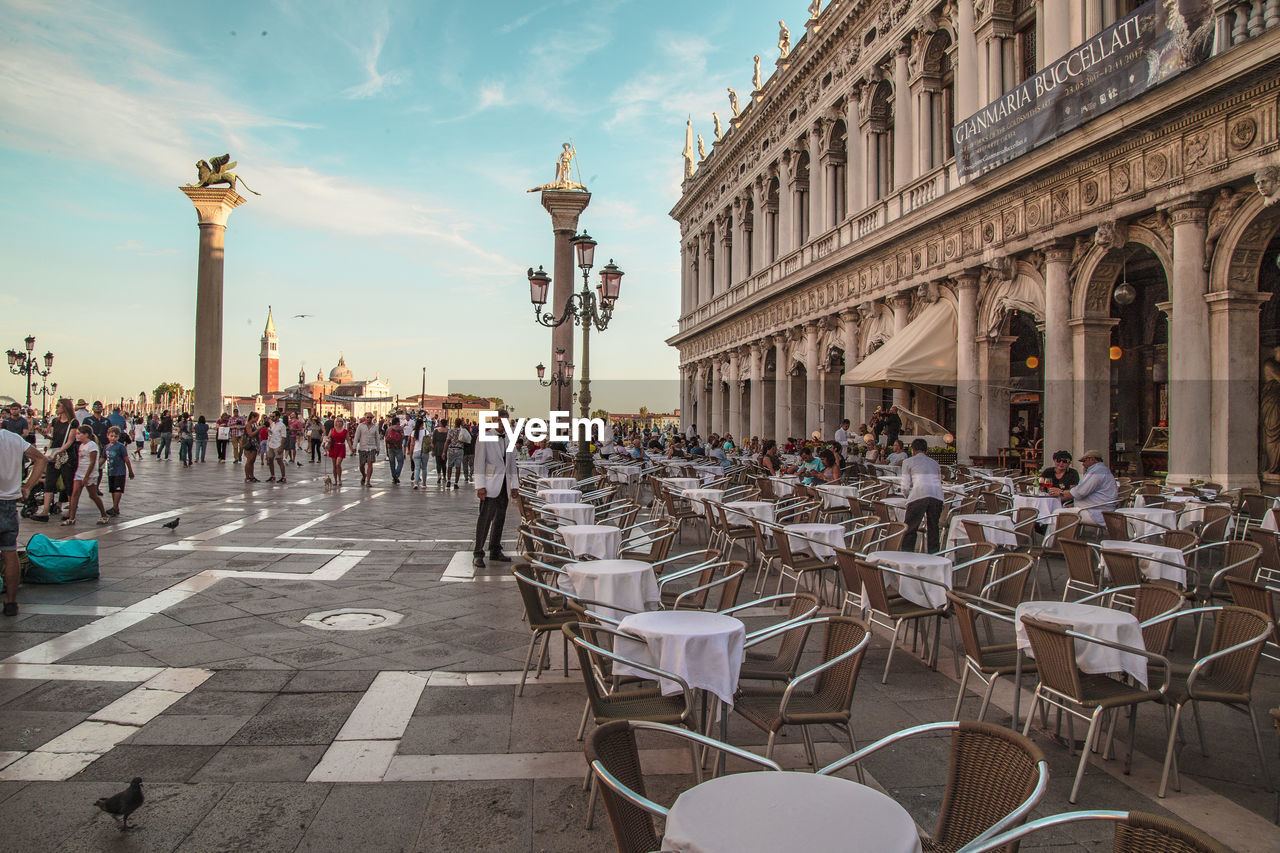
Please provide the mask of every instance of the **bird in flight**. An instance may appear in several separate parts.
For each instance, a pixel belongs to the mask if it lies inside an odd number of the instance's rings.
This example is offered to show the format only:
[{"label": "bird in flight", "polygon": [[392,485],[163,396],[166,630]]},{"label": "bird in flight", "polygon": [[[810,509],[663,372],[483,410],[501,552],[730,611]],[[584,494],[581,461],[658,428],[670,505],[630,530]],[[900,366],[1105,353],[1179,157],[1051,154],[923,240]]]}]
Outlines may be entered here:
[{"label": "bird in flight", "polygon": [[129,831],[128,818],[145,801],[141,788],[141,778],[135,777],[127,788],[109,797],[99,798],[95,804],[101,810],[113,816],[119,824],[122,817],[121,831]]},{"label": "bird in flight", "polygon": [[295,314],[297,315],[292,315],[296,318],[309,318],[314,316],[315,315],[307,314]]}]

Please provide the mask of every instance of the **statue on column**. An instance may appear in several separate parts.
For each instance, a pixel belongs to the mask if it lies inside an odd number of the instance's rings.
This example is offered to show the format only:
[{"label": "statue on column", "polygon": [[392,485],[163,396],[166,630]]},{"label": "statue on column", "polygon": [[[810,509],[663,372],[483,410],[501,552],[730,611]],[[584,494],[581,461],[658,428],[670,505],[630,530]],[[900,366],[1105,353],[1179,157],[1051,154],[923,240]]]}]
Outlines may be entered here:
[{"label": "statue on column", "polygon": [[752,81],[753,91],[759,91],[762,89],[761,58],[758,54],[754,56],[754,69]]},{"label": "statue on column", "polygon": [[727,88],[729,101],[733,115],[736,118],[739,114],[739,106],[738,97],[735,90],[731,87]]},{"label": "statue on column", "polygon": [[821,0],[812,0],[808,7],[809,17],[811,21],[817,18],[820,12]]},{"label": "statue on column", "polygon": [[261,195],[250,189],[240,177],[230,170],[237,166],[237,161],[231,161],[229,154],[212,157],[209,161],[199,160],[196,164],[198,179],[197,183],[186,185],[192,187],[211,187],[217,184],[226,184],[235,192],[237,182],[247,190],[256,195]]},{"label": "statue on column", "polygon": [[722,138],[722,127],[721,122],[716,111],[713,111],[712,115],[714,126],[714,135],[717,142]]},{"label": "statue on column", "polygon": [[1276,347],[1262,365],[1262,382],[1260,390],[1260,412],[1262,424],[1262,438],[1267,457],[1266,474],[1280,475],[1280,347]]},{"label": "statue on column", "polygon": [[779,25],[780,29],[779,34],[778,46],[780,54],[779,59],[788,59],[791,48],[790,32],[784,21],[780,20]]},{"label": "statue on column", "polygon": [[573,161],[576,155],[576,150],[570,141],[562,144],[562,151],[557,159],[555,179],[551,182],[528,190],[528,192],[533,192],[547,190],[586,190],[585,185],[573,181],[571,169]]}]

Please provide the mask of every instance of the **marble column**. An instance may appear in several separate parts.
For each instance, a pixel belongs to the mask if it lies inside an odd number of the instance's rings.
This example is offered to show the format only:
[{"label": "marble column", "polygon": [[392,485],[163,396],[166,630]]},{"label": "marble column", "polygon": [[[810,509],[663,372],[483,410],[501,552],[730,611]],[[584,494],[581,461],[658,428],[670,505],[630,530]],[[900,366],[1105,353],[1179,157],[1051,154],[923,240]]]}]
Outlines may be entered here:
[{"label": "marble column", "polygon": [[908,55],[909,47],[905,44],[899,46],[895,57],[894,78],[894,187],[902,187],[912,182],[916,175],[913,167],[915,160],[912,109],[912,100],[909,87]]},{"label": "marble column", "polygon": [[[905,293],[894,295],[891,301],[893,312],[893,327],[895,336],[904,330],[908,323],[910,296]],[[895,388],[893,394],[894,405],[905,407],[909,406],[910,394],[909,389]]]},{"label": "marble column", "polygon": [[[554,244],[553,292],[548,310],[558,316],[575,290],[575,281],[578,270],[571,240],[577,231],[580,213],[588,206],[591,196],[588,192],[576,190],[542,190],[541,204],[551,216]],[[566,323],[552,330],[550,364],[554,365],[556,350],[563,350],[565,361],[574,361],[574,323]],[[556,383],[549,388],[549,408],[554,411],[569,411],[572,407],[572,387]]]},{"label": "marble column", "polygon": [[246,202],[234,189],[207,187],[179,187],[196,208],[199,231],[194,364],[194,413],[213,421],[223,412],[222,375],[224,250],[226,225],[231,210]]},{"label": "marble column", "polygon": [[1010,352],[1012,343],[1017,340],[1017,336],[990,336],[979,342],[979,352],[980,368],[984,385],[984,392],[980,406],[982,424],[981,455],[996,456],[1000,447],[1008,447],[1011,392],[1010,387]]},{"label": "marble column", "polygon": [[748,422],[748,437],[753,436],[764,437],[764,408],[765,402],[763,393],[765,348],[763,342],[757,341],[750,345],[749,354],[750,408]]},{"label": "marble column", "polygon": [[[851,371],[858,365],[858,313],[854,310],[845,310],[840,313],[839,317],[841,325],[842,341],[845,354],[845,372]],[[844,400],[842,417],[851,421],[851,430],[856,429],[863,419],[862,412],[862,388],[855,386],[844,387]]]},{"label": "marble column", "polygon": [[1069,323],[1072,331],[1074,403],[1073,455],[1077,458],[1086,450],[1099,450],[1108,456],[1108,464],[1112,449],[1109,445],[1110,432],[1111,390],[1109,350],[1112,330],[1119,321],[1109,317],[1072,319]]},{"label": "marble column", "polygon": [[1072,253],[1071,248],[1066,243],[1053,243],[1044,247],[1046,295],[1045,309],[1044,390],[1044,447],[1048,456],[1060,449],[1070,450],[1072,446],[1074,399],[1072,340],[1069,324],[1071,299],[1069,269]]},{"label": "marble column", "polygon": [[766,265],[766,258],[764,242],[768,224],[764,209],[764,188],[761,179],[757,178],[752,184],[751,188],[752,208],[752,228],[750,232],[750,241],[749,252],[751,260],[750,269],[751,273],[758,272]]},{"label": "marble column", "polygon": [[1261,467],[1258,453],[1259,387],[1258,355],[1259,341],[1259,309],[1271,296],[1265,292],[1214,291],[1206,296],[1209,313],[1212,359],[1211,407],[1207,434],[1215,439],[1209,442],[1211,479],[1229,489],[1258,487]]},{"label": "marble column", "polygon": [[982,401],[982,388],[978,380],[977,303],[977,291],[978,277],[975,273],[964,273],[956,278],[957,308],[957,382],[956,445],[959,461],[967,462],[973,454],[978,453],[979,443],[980,406]]},{"label": "marble column", "polygon": [[795,242],[795,182],[793,157],[789,150],[784,150],[779,157],[779,203],[777,237],[778,241],[777,256],[780,259],[797,248]]},{"label": "marble column", "polygon": [[1044,39],[1045,57],[1041,60],[1042,66],[1046,66],[1065,55],[1071,49],[1071,10],[1072,0],[1044,0]]},{"label": "marble column", "polygon": [[821,382],[822,372],[819,362],[819,347],[818,340],[820,328],[817,323],[810,322],[804,326],[803,359],[806,371],[804,425],[806,438],[819,428],[819,408],[821,397]]},{"label": "marble column", "polygon": [[864,151],[865,144],[861,128],[860,102],[862,87],[856,84],[850,91],[846,99],[846,147],[848,159],[845,175],[846,179],[846,218],[858,215],[867,204],[862,194],[865,186]]},{"label": "marble column", "polygon": [[698,434],[705,439],[710,434],[713,418],[715,394],[714,389],[714,370],[710,361],[703,363],[700,368],[698,381],[701,404],[698,413]]},{"label": "marble column", "polygon": [[978,103],[978,55],[974,25],[974,0],[958,0],[956,25],[957,33],[957,64],[955,70],[955,120],[959,121],[975,113],[982,105]]},{"label": "marble column", "polygon": [[1004,62],[1003,45],[1004,39],[994,35],[987,41],[988,53],[987,57],[988,65],[988,80],[987,103],[996,100],[1006,89],[1003,66]]},{"label": "marble column", "polygon": [[682,364],[679,369],[680,393],[680,423],[679,428],[682,435],[686,432],[690,423],[692,414],[690,403],[690,394],[692,386],[689,374],[689,368]]},{"label": "marble column", "polygon": [[1193,478],[1207,479],[1209,460],[1205,451],[1204,418],[1211,409],[1210,381],[1209,310],[1204,298],[1208,292],[1208,275],[1205,265],[1205,247],[1207,208],[1199,197],[1174,205],[1170,211],[1173,227],[1173,271],[1170,289],[1173,306],[1169,339],[1169,431],[1168,482],[1172,485],[1185,485]]},{"label": "marble column", "polygon": [[809,239],[813,240],[825,232],[829,226],[826,220],[826,194],[827,190],[826,169],[821,156],[821,138],[824,131],[824,122],[820,119],[810,127],[808,150],[810,162],[809,200]]},{"label": "marble column", "polygon": [[792,378],[790,374],[790,348],[793,344],[784,336],[779,335],[774,338],[777,349],[775,367],[775,422],[774,437],[780,445],[784,444],[788,436],[791,422],[790,408],[791,400]]},{"label": "marble column", "polygon": [[726,375],[728,403],[728,417],[725,430],[737,440],[741,439],[742,389],[740,383],[740,359],[736,350],[729,353],[726,368]]}]

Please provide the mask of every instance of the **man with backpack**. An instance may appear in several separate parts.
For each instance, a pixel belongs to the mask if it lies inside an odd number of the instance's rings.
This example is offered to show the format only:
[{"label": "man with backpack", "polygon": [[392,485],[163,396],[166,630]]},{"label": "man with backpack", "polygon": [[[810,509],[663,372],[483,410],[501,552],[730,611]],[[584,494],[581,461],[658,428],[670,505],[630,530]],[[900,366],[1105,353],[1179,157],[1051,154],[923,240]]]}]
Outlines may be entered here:
[{"label": "man with backpack", "polygon": [[405,462],[404,443],[404,432],[398,416],[392,416],[384,438],[388,461],[393,484],[399,484],[402,470]]}]

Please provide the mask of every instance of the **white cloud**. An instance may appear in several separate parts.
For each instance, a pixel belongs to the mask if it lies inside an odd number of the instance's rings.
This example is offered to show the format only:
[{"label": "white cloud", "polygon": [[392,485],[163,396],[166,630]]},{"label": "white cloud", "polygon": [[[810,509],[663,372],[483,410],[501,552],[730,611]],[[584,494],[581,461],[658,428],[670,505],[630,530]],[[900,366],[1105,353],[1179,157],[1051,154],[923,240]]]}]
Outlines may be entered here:
[{"label": "white cloud", "polygon": [[344,96],[353,99],[362,99],[374,97],[404,82],[407,78],[407,73],[402,71],[381,72],[378,68],[390,29],[390,16],[383,8],[371,36],[371,44],[366,48],[358,52],[365,75],[364,81],[345,90]]}]

